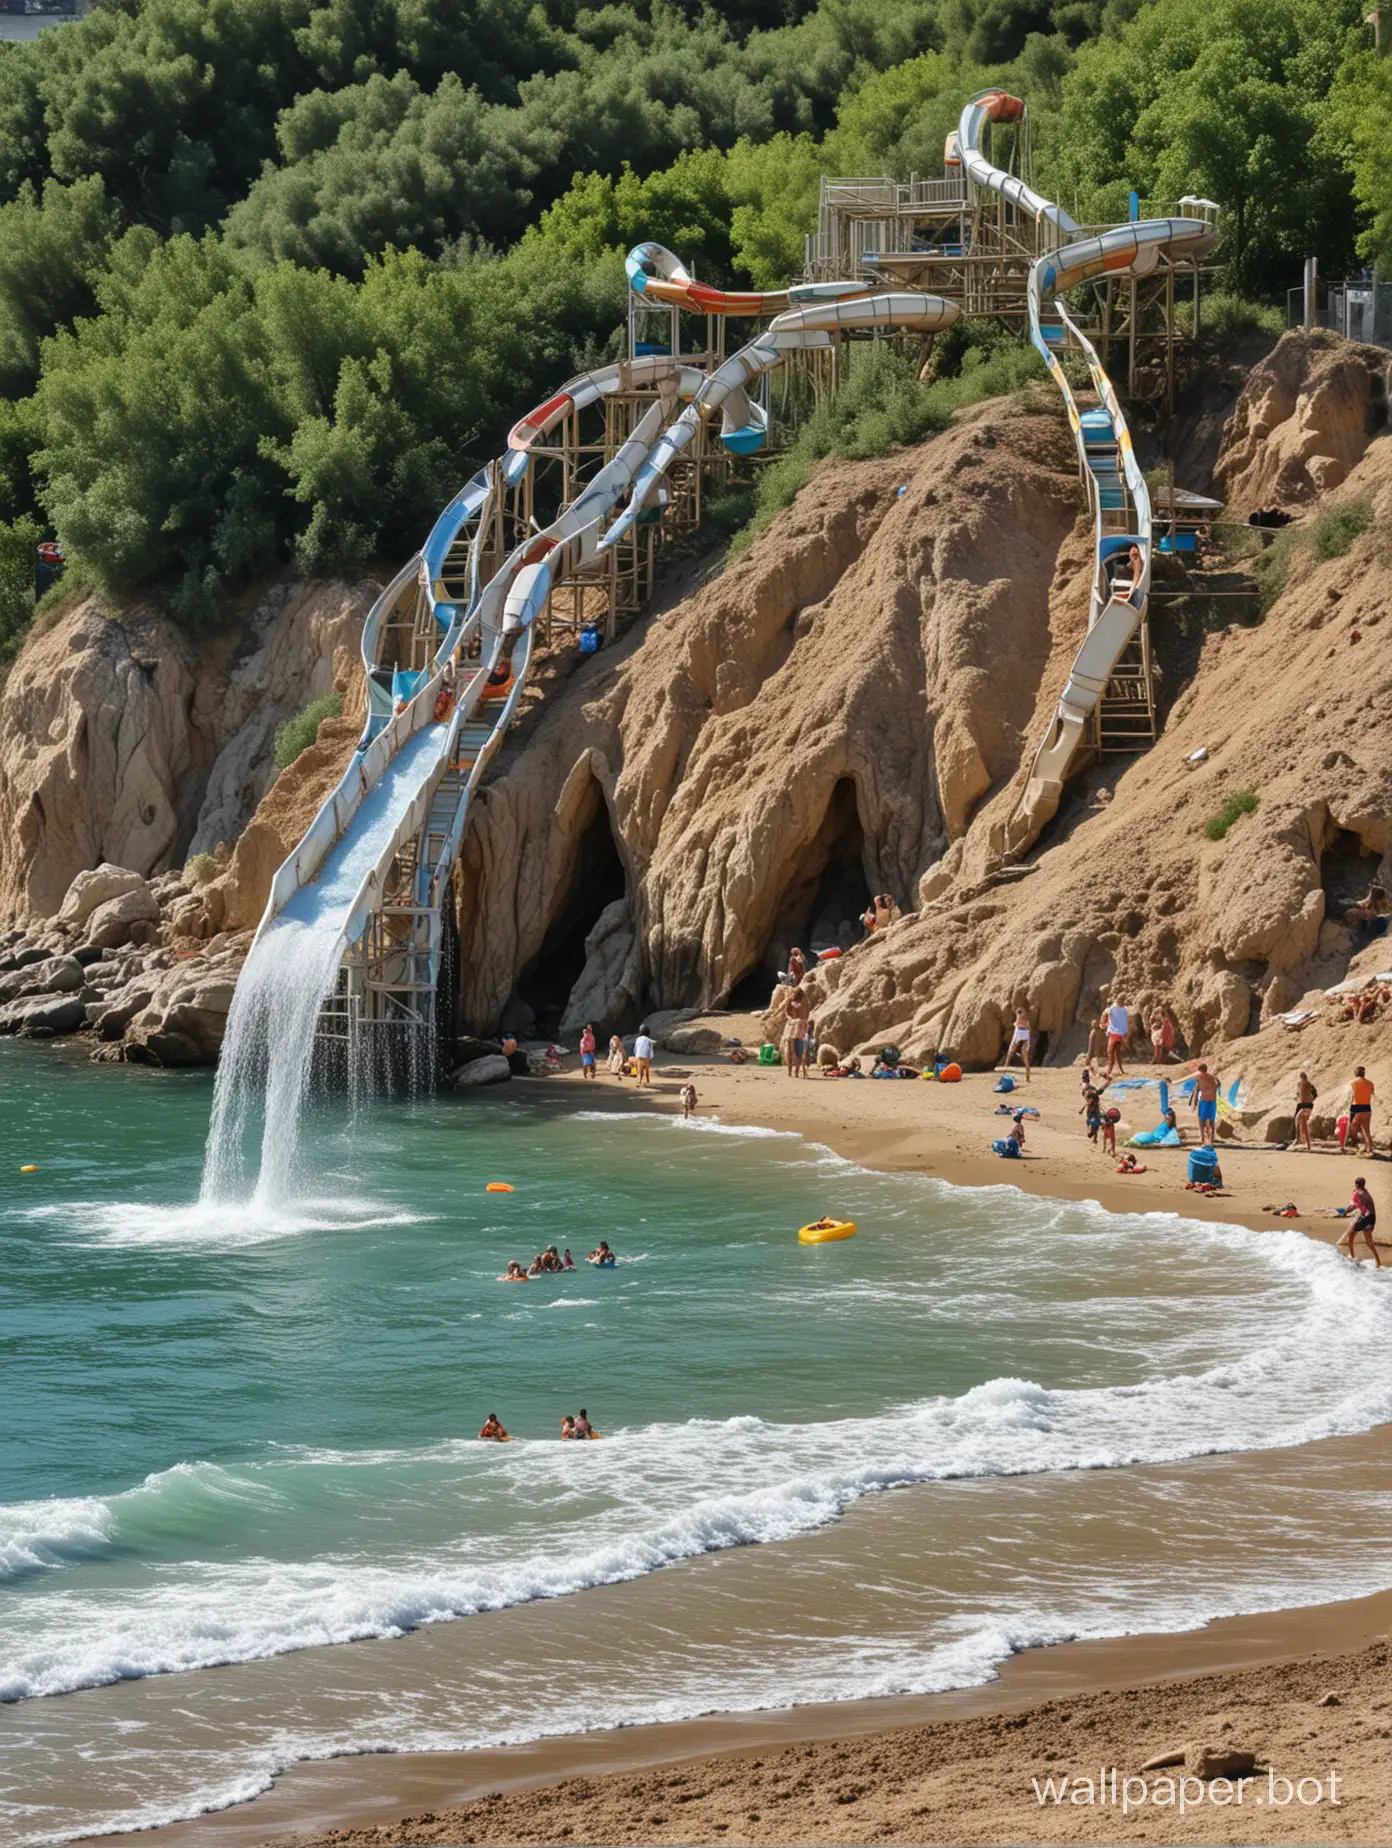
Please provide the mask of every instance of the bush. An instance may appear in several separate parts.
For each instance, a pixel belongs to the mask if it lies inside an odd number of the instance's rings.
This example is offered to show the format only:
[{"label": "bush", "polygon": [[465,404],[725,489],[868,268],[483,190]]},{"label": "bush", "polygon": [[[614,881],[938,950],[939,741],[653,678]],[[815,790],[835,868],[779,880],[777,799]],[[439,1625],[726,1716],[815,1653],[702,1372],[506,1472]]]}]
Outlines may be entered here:
[{"label": "bush", "polygon": [[1255,812],[1259,804],[1259,797],[1254,791],[1244,790],[1227,797],[1218,811],[1205,823],[1204,832],[1208,839],[1215,842],[1223,839],[1233,824],[1242,816]]},{"label": "bush", "polygon": [[183,875],[185,882],[195,887],[203,887],[217,877],[222,869],[214,854],[203,852],[192,856],[185,865]]},{"label": "bush", "polygon": [[1355,539],[1372,526],[1374,517],[1371,502],[1364,497],[1347,501],[1320,514],[1313,525],[1310,536],[1313,552],[1318,559],[1327,560],[1346,555]]},{"label": "bush", "polygon": [[316,742],[320,727],[325,720],[342,716],[342,697],[335,693],[313,702],[279,728],[276,735],[275,746],[276,763],[281,770],[288,768],[306,750]]},{"label": "bush", "polygon": [[753,519],[732,541],[730,559],[740,557],[779,511],[790,505],[821,459],[833,455],[853,461],[886,455],[893,448],[914,444],[947,428],[954,413],[986,398],[1008,394],[1044,377],[1044,365],[1033,349],[1015,342],[1000,348],[967,347],[961,354],[959,373],[922,384],[914,360],[884,341],[852,347],[846,373],[836,393],[815,409],[784,454],[768,464],[758,479]]},{"label": "bush", "polygon": [[11,523],[0,523],[0,666],[6,665],[19,651],[33,615],[35,604],[36,545],[44,536],[43,529],[30,519],[22,518]]}]

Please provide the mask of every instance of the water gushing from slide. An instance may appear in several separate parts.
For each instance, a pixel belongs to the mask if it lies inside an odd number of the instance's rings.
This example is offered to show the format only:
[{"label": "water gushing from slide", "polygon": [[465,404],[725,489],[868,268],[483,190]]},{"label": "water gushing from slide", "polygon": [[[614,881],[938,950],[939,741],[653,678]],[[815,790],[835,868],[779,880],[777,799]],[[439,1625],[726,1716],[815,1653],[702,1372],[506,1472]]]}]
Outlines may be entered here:
[{"label": "water gushing from slide", "polygon": [[274,1210],[296,1195],[300,1121],[311,1084],[319,1012],[335,985],[343,948],[341,934],[284,917],[275,919],[246,964],[235,991],[218,1068],[201,1193],[201,1204],[220,1207],[243,1202],[253,1209]]}]

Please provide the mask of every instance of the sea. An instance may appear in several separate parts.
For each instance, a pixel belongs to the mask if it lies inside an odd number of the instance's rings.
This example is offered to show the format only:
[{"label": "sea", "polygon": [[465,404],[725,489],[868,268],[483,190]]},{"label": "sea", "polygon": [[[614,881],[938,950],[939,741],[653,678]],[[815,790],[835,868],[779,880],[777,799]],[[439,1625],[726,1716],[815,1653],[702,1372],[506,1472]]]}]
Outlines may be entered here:
[{"label": "sea", "polygon": [[[641,1113],[609,1083],[591,1099],[520,1084],[492,1093],[309,1108],[278,1198],[209,1199],[202,1183],[213,1086],[209,1075],[87,1064],[69,1048],[2,1043],[0,1066],[0,1840],[19,1846],[191,1816],[248,1800],[292,1763],[366,1751],[462,1749],[695,1714],[977,1686],[1016,1650],[1048,1641],[1194,1627],[1217,1615],[1314,1603],[1392,1586],[1392,1491],[1381,1469],[1330,1471],[1331,1444],[1392,1422],[1392,1281],[1297,1233],[1135,1214],[863,1169],[796,1135]],[[553,1243],[574,1252],[576,1271],[509,1286],[498,1275]],[[796,1227],[825,1213],[857,1222],[855,1239],[803,1248]],[[601,1441],[562,1444],[560,1419],[584,1407]],[[512,1435],[506,1446],[476,1439],[490,1411]],[[584,1261],[601,1237],[619,1254],[612,1271]]]}]

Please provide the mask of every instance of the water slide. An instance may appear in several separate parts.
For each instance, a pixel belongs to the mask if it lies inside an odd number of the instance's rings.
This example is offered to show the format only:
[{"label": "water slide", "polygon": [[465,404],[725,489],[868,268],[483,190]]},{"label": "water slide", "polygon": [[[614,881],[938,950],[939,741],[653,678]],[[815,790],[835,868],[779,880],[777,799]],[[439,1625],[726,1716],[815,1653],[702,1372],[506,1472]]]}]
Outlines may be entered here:
[{"label": "water slide", "polygon": [[[959,309],[935,296],[904,292],[873,294],[869,285],[832,283],[761,295],[719,291],[696,282],[670,251],[643,244],[628,259],[629,284],[638,299],[721,317],[773,317],[767,328],[709,373],[670,353],[644,353],[571,380],[511,429],[505,454],[481,470],[442,511],[424,545],[381,593],[364,624],[362,647],[369,702],[363,734],[345,773],[273,880],[268,902],[234,996],[215,1098],[204,1194],[225,1200],[242,1192],[247,1178],[246,1134],[252,1113],[265,1117],[257,1189],[284,1186],[321,1008],[336,985],[343,956],[391,912],[381,970],[404,997],[432,995],[440,972],[446,888],[473,794],[516,713],[530,665],[534,625],[554,584],[599,557],[639,520],[662,507],[669,472],[706,420],[720,417],[723,441],[733,453],[747,454],[768,439],[768,415],[746,390],[793,351],[828,346],[843,328],[930,332],[952,325]],[[507,497],[523,483],[561,421],[617,392],[653,391],[653,401],[619,451],[558,512],[501,558],[489,554]],[[393,899],[404,855],[413,863],[411,902]]]},{"label": "water slide", "polygon": [[[1207,218],[1169,218],[1127,223],[1088,237],[1064,208],[1042,197],[1020,179],[993,166],[980,147],[986,124],[1016,122],[1024,116],[1024,102],[998,89],[975,96],[963,110],[957,135],[964,169],[974,184],[995,191],[1057,237],[1057,246],[1032,264],[1028,294],[1030,336],[1063,396],[1088,491],[1094,524],[1094,566],[1088,631],[1074,659],[1054,717],[1035,754],[1024,790],[1006,824],[1004,848],[1014,858],[1028,850],[1057,809],[1070,763],[1113,672],[1146,615],[1152,566],[1152,519],[1149,495],[1120,403],[1095,348],[1071,318],[1063,299],[1071,289],[1100,276],[1146,276],[1155,270],[1162,254],[1185,259],[1208,254],[1218,242],[1218,227]],[[1070,340],[1083,353],[1097,399],[1095,408],[1081,408],[1058,355]],[[1131,552],[1139,550],[1139,570]]]}]

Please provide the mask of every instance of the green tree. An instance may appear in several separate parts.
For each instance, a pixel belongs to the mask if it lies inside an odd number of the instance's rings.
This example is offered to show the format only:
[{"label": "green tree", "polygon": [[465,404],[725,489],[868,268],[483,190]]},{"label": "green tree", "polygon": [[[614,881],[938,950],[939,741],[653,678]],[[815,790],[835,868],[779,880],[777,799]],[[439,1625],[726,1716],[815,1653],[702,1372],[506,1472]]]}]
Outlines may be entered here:
[{"label": "green tree", "polygon": [[1167,204],[1185,192],[1198,191],[1224,207],[1224,257],[1232,286],[1251,294],[1282,288],[1299,257],[1311,250],[1336,265],[1346,260],[1354,231],[1347,173],[1324,133],[1330,89],[1347,34],[1356,22],[1359,0],[1152,0],[1118,38],[1102,38],[1082,47],[1065,82],[1062,112],[1053,136],[1055,185],[1067,204],[1076,196],[1083,216],[1093,221],[1124,216],[1128,187]]},{"label": "green tree", "polygon": [[117,227],[117,214],[106,200],[103,179],[95,177],[66,186],[47,180],[40,199],[31,182],[25,181],[16,200],[0,208],[0,391],[10,398],[27,395],[38,381],[40,340],[95,307],[94,278],[104,269]]},{"label": "green tree", "polygon": [[1392,58],[1362,52],[1352,55],[1340,73],[1333,97],[1333,131],[1345,150],[1351,170],[1355,197],[1368,222],[1358,241],[1358,249],[1384,279],[1392,278]]}]

